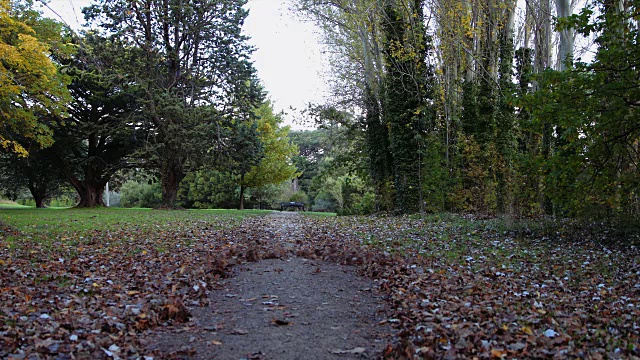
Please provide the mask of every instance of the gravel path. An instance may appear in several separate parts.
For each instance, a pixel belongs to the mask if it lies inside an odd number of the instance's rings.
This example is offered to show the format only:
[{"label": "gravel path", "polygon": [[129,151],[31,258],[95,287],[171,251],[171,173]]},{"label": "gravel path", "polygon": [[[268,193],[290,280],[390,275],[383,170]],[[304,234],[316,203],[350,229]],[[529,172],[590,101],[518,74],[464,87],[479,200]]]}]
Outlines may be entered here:
[{"label": "gravel path", "polygon": [[[375,290],[374,281],[356,275],[353,267],[288,256],[282,258],[263,260],[234,267],[231,276],[222,283],[222,289],[214,291],[210,294],[211,306],[190,309],[194,319],[184,327],[162,332],[151,338],[148,348],[169,358],[210,359],[333,359],[377,358],[390,340],[384,335],[390,332],[389,327],[377,325],[386,318],[384,312],[384,299]],[[304,218],[290,213],[276,213],[256,222],[250,222],[245,225],[256,241],[276,241],[281,247],[294,249],[296,240],[305,239]]]}]

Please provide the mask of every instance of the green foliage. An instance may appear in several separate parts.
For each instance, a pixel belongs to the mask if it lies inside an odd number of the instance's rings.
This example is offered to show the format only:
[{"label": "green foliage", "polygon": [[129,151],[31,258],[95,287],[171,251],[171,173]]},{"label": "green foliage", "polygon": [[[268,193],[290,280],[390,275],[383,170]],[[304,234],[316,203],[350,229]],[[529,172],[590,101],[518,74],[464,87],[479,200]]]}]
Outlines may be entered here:
[{"label": "green foliage", "polygon": [[525,98],[524,104],[533,117],[533,130],[539,135],[548,127],[555,128],[552,151],[547,158],[538,155],[536,163],[543,175],[545,193],[552,199],[555,212],[560,214],[602,217],[619,215],[637,217],[640,201],[640,178],[637,165],[640,158],[637,145],[640,138],[640,124],[637,103],[640,98],[639,73],[635,63],[640,56],[639,29],[628,22],[628,14],[638,11],[638,3],[631,2],[628,9],[622,10],[608,6],[609,2],[600,2],[598,16],[592,17],[592,9],[587,9],[566,21],[581,33],[595,32],[598,49],[595,60],[591,64],[577,63],[573,69],[562,72],[548,71],[538,78],[539,90]]},{"label": "green foliage", "polygon": [[430,212],[440,212],[446,210],[446,203],[448,195],[448,175],[446,171],[446,164],[445,164],[443,144],[434,133],[425,137],[424,143],[420,150],[422,170],[421,182],[423,197],[423,206],[425,211]]},{"label": "green foliage", "polygon": [[285,197],[284,195],[287,189],[291,188],[290,183],[287,181],[280,184],[270,184],[255,188],[249,189],[248,204],[254,208],[265,209],[279,209],[280,203]]},{"label": "green foliage", "polygon": [[318,105],[309,107],[307,113],[319,127],[315,131],[291,132],[290,137],[300,150],[300,155],[294,158],[294,162],[302,172],[299,181],[300,188],[307,193],[312,202],[312,207],[321,211],[334,211],[339,208],[351,207],[350,196],[342,197],[344,179],[348,177],[357,178],[370,190],[368,179],[368,155],[366,151],[366,134],[360,128],[351,114],[328,105]]},{"label": "green foliage", "polygon": [[291,202],[299,202],[307,204],[309,203],[309,199],[307,195],[304,191],[299,191],[291,194],[288,200]]},{"label": "green foliage", "polygon": [[61,24],[48,19],[44,19],[36,12],[29,9],[31,1],[15,2],[8,0],[0,0],[0,125],[0,149],[13,152],[23,157],[29,155],[26,146],[20,139],[36,142],[40,147],[49,147],[53,142],[51,130],[47,127],[47,122],[64,116],[65,104],[68,98],[65,76],[61,75],[56,65],[51,59],[50,54],[61,46]]},{"label": "green foliage", "polygon": [[333,198],[329,193],[322,189],[316,196],[313,202],[312,210],[318,212],[336,212],[336,206],[335,202]]},{"label": "green foliage", "polygon": [[298,153],[297,147],[291,143],[288,137],[289,127],[279,127],[282,122],[281,117],[273,113],[273,108],[270,102],[265,102],[255,110],[257,121],[257,140],[261,143],[264,148],[264,156],[244,174],[241,184],[250,188],[254,188],[272,184],[278,184],[284,181],[289,180],[296,176],[297,170],[295,166],[292,162],[292,158]]},{"label": "green foliage", "polygon": [[189,173],[182,182],[180,190],[178,194],[178,203],[185,208],[213,209],[220,208],[233,208],[237,202],[237,195],[236,176],[230,173],[204,169],[198,171]]},{"label": "green foliage", "polygon": [[122,186],[120,190],[121,198],[121,207],[155,208],[158,207],[161,203],[162,198],[160,185],[158,182],[148,183],[142,183],[131,181],[127,181]]},{"label": "green foliage", "polygon": [[153,0],[140,4],[132,0],[103,1],[86,10],[88,17],[100,25],[105,34],[131,48],[130,66],[124,74],[129,82],[137,84],[144,90],[144,116],[149,121],[145,125],[151,129],[145,156],[148,167],[158,169],[162,186],[163,207],[174,207],[180,183],[189,171],[203,165],[205,158],[216,157],[211,153],[225,146],[227,129],[237,123],[250,121],[252,110],[264,99],[249,58],[252,50],[241,28],[247,13],[244,0],[202,1],[188,0],[168,6],[166,1]]}]

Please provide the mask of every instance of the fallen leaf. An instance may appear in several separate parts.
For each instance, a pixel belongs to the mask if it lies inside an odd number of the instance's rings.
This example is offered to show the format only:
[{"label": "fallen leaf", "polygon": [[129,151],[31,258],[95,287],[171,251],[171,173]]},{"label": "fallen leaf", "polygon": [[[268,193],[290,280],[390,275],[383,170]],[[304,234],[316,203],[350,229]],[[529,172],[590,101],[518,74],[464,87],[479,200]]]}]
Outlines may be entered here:
[{"label": "fallen leaf", "polygon": [[284,320],[273,318],[270,323],[273,325],[280,326],[286,326],[291,325],[294,323]]},{"label": "fallen leaf", "polygon": [[517,342],[518,343],[514,343],[507,346],[509,350],[516,351],[522,350],[522,349],[526,348],[527,345],[525,343]]},{"label": "fallen leaf", "polygon": [[499,349],[492,349],[491,352],[491,356],[495,358],[502,358],[507,356],[507,351]]},{"label": "fallen leaf", "polygon": [[364,348],[360,347],[356,347],[356,348],[349,350],[343,350],[339,349],[331,351],[331,353],[336,354],[361,354],[365,352],[367,350]]},{"label": "fallen leaf", "polygon": [[525,326],[521,328],[521,331],[526,334],[529,335],[533,335],[533,332],[531,328],[529,327]]}]

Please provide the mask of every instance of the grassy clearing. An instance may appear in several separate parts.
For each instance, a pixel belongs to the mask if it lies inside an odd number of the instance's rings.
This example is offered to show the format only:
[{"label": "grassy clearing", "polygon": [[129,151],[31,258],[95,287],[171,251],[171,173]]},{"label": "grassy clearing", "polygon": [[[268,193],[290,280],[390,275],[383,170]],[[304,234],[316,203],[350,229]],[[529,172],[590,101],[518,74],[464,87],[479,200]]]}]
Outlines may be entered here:
[{"label": "grassy clearing", "polygon": [[4,224],[19,232],[19,235],[9,236],[6,240],[10,247],[18,242],[23,243],[33,241],[38,242],[45,246],[57,240],[63,240],[68,242],[77,243],[89,238],[112,237],[122,234],[121,238],[134,238],[138,235],[142,236],[151,232],[186,231],[193,227],[198,228],[203,226],[212,229],[217,229],[236,226],[243,217],[247,216],[264,215],[269,211],[251,210],[242,211],[234,210],[195,210],[173,211],[145,209],[103,208],[82,209],[70,208],[63,209],[57,208],[38,209],[26,207],[0,209],[0,218]]},{"label": "grassy clearing", "polygon": [[0,198],[0,210],[5,209],[27,208],[29,208],[29,206],[27,206],[21,205],[13,201]]}]

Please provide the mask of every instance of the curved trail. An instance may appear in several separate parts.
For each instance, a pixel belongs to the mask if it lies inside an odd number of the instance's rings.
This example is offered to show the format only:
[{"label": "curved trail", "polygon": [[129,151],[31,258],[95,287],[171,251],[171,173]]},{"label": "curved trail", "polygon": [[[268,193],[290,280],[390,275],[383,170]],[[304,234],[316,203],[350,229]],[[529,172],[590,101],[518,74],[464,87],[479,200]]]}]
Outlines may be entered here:
[{"label": "curved trail", "polygon": [[221,289],[210,292],[210,306],[190,308],[193,320],[184,327],[166,331],[154,336],[148,348],[169,358],[210,359],[323,359],[377,358],[390,340],[385,336],[390,330],[377,324],[385,318],[383,297],[375,291],[376,285],[373,281],[356,275],[354,267],[295,257],[297,243],[304,242],[310,232],[306,230],[310,223],[304,217],[290,213],[275,213],[265,217],[247,219],[240,228],[233,231],[245,234],[243,241],[251,241],[281,249],[278,258],[261,260],[234,266],[230,277],[221,282]]}]

